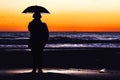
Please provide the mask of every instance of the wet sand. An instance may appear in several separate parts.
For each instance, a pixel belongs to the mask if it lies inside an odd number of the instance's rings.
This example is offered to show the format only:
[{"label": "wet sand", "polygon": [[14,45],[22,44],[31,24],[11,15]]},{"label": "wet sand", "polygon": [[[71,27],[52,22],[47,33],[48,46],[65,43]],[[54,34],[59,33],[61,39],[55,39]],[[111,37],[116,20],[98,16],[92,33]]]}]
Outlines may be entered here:
[{"label": "wet sand", "polygon": [[2,74],[0,71],[0,80],[41,80],[39,79],[44,80],[91,80],[89,79],[96,80],[120,80],[120,71],[113,70],[109,70],[104,73],[99,73],[99,70],[85,69],[75,69],[71,68],[73,69],[43,69],[43,72],[45,73],[41,74],[33,74],[29,71],[31,71],[31,69],[25,69],[21,70],[23,69],[9,70],[2,70]]},{"label": "wet sand", "polygon": [[[0,51],[0,80],[40,80],[41,77],[45,79],[46,80],[91,80],[89,79],[95,80],[99,80],[103,79],[108,80],[120,80],[120,63],[119,65],[120,58],[120,54],[119,49],[81,49],[61,49],[57,50],[53,50],[49,51],[49,50],[44,51],[43,56],[43,69],[54,69],[54,71],[49,72],[51,70],[44,70],[44,73],[42,76],[39,74],[35,75],[29,72],[27,72],[21,73],[22,70],[20,72],[13,74],[11,72],[8,74],[4,74],[4,71],[7,70],[9,71],[10,70],[14,71],[14,69],[21,69],[31,68],[32,64],[32,57],[30,52],[28,51]],[[106,73],[99,73],[99,70],[102,68],[106,68],[108,72]],[[66,73],[67,69],[69,71],[67,72],[72,72],[74,73]],[[55,70],[56,69],[59,71],[55,72]],[[49,71],[47,72],[45,72],[45,71]],[[63,70],[60,70],[61,69]],[[83,70],[80,70],[81,69]]]}]

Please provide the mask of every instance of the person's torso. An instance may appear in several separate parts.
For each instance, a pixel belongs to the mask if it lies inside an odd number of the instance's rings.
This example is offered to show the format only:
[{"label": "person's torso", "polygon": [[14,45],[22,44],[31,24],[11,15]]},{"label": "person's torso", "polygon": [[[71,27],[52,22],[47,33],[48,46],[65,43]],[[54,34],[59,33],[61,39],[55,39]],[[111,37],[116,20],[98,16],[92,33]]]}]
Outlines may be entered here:
[{"label": "person's torso", "polygon": [[38,41],[36,42],[40,41],[44,41],[47,40],[49,35],[48,30],[46,24],[38,21],[39,22],[34,22],[36,21],[32,22],[29,24],[29,29],[31,37],[30,35],[30,37],[32,41]]}]

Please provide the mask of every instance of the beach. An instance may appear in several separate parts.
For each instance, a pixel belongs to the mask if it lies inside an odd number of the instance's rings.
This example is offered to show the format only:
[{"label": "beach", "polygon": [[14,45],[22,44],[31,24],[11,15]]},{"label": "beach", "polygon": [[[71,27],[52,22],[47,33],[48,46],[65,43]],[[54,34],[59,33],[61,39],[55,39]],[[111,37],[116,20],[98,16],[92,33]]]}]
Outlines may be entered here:
[{"label": "beach", "polygon": [[[108,80],[119,80],[120,78],[120,71],[119,58],[120,54],[119,53],[119,49],[94,49],[96,48],[92,49],[90,48],[88,49],[65,49],[61,50],[61,49],[54,51],[55,50],[47,51],[47,50],[43,52],[43,69],[44,75],[43,73],[42,78],[44,77],[44,79],[49,80],[62,80],[60,79],[67,80],[88,80],[90,79],[95,80],[99,80],[103,79]],[[42,77],[39,74],[33,75],[31,72],[32,61],[32,57],[30,51],[21,51],[17,50],[15,51],[1,51],[0,58],[0,64],[1,62],[0,71],[0,80],[27,80],[25,79],[34,80],[34,79],[38,80]],[[99,73],[99,70],[102,68],[106,68],[107,71],[104,73]],[[105,54],[106,52],[106,56]],[[104,62],[101,62],[102,61]]]}]

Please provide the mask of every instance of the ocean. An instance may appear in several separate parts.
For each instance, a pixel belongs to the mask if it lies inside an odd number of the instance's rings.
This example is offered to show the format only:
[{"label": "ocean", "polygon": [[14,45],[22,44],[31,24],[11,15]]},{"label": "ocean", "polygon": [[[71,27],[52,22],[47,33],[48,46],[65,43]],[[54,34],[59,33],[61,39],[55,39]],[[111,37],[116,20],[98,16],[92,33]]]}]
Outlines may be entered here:
[{"label": "ocean", "polygon": [[[120,48],[120,32],[50,32],[50,36],[48,41],[45,47],[45,49],[55,49],[53,50],[58,49],[73,49],[78,48],[76,49],[83,48]],[[27,32],[0,32],[0,50],[12,49],[29,50],[28,47],[28,43],[30,34]]]}]

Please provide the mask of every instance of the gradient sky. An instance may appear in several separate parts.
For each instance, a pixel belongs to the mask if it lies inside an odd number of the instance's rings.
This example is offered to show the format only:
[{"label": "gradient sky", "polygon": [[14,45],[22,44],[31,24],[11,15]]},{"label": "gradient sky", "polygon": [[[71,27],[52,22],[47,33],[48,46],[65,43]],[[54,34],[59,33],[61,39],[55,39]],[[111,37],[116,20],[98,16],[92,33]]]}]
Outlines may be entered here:
[{"label": "gradient sky", "polygon": [[43,14],[43,19],[42,17],[43,22],[46,22],[50,31],[95,31],[93,32],[102,31],[112,31],[116,32],[120,31],[120,0],[0,0],[0,31],[28,31],[27,28],[28,24],[33,18],[32,19],[32,14],[23,14],[22,11],[29,6],[34,5],[38,5],[42,6],[46,8],[50,11],[51,14]]}]

